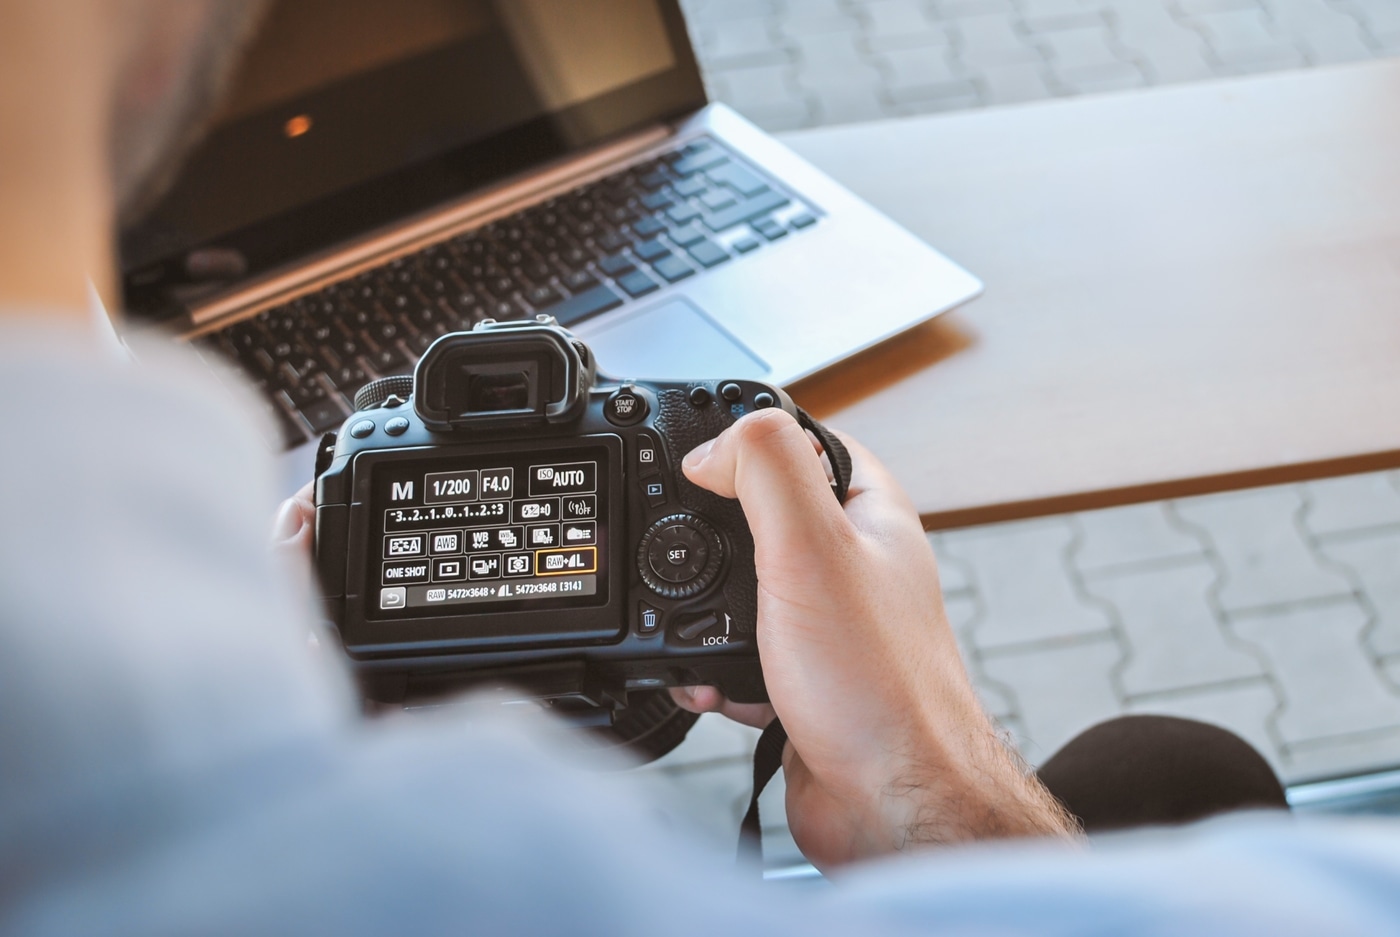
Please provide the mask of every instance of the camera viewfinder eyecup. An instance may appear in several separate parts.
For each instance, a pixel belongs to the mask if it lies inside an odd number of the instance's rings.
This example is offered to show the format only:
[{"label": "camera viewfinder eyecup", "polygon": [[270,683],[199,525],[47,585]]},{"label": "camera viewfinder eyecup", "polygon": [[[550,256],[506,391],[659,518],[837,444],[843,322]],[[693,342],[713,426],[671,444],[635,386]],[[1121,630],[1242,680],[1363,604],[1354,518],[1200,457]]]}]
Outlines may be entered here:
[{"label": "camera viewfinder eyecup", "polygon": [[413,400],[416,413],[428,429],[441,432],[457,430],[478,431],[563,425],[578,420],[586,406],[595,375],[591,360],[559,329],[541,321],[499,323],[487,319],[470,333],[449,333],[434,341],[415,367]]}]

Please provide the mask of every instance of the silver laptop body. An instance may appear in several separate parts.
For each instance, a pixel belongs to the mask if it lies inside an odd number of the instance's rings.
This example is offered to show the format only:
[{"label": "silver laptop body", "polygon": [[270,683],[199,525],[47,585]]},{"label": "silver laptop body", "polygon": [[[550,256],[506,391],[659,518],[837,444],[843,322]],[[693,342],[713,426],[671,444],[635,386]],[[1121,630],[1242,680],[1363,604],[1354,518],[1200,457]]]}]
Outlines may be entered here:
[{"label": "silver laptop body", "polygon": [[[710,102],[678,118],[657,122],[549,161],[323,249],[184,300],[173,330],[182,341],[209,337],[260,312],[484,226],[696,140],[713,140],[749,169],[776,182],[791,199],[768,216],[789,232],[769,242],[747,226],[707,234],[733,258],[708,269],[677,250],[698,272],[674,283],[657,278],[659,289],[567,326],[592,346],[603,370],[616,376],[644,378],[749,377],[786,385],[971,299],[982,290],[979,281],[726,106]],[[304,477],[312,446],[303,445],[293,458],[292,476]],[[735,246],[742,237],[762,242],[762,247],[742,256]],[[217,250],[188,256],[215,266],[222,262]]]}]

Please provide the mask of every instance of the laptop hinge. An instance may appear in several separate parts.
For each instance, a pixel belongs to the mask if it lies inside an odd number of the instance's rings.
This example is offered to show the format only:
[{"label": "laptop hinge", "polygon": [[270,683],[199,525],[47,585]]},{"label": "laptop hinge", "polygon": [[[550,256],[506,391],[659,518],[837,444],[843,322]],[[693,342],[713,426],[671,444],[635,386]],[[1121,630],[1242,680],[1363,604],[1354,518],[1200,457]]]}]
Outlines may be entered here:
[{"label": "laptop hinge", "polygon": [[313,256],[243,284],[231,292],[192,304],[188,316],[197,334],[222,326],[225,319],[248,315],[420,249],[432,243],[510,215],[528,205],[568,191],[615,171],[620,163],[631,161],[670,141],[676,129],[670,124],[653,126],[625,138],[470,195]]}]

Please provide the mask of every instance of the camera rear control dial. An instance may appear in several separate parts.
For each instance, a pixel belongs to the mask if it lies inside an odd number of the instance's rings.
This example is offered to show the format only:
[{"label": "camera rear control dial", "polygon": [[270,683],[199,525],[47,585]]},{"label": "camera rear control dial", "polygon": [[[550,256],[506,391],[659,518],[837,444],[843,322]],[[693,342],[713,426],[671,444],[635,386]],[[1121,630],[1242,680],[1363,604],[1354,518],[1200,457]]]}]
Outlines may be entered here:
[{"label": "camera rear control dial", "polygon": [[723,557],[723,547],[718,534],[708,523],[691,514],[678,513],[663,517],[652,524],[642,538],[637,557],[639,573],[648,587],[661,596],[673,599],[687,598],[699,594],[713,583],[719,571]]}]

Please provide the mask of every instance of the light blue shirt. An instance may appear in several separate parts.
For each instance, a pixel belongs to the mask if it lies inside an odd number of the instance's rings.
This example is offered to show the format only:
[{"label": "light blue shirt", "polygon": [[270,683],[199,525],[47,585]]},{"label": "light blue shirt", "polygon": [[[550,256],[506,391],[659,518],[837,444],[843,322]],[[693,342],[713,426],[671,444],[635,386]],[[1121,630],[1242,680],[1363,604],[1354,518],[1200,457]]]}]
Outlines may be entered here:
[{"label": "light blue shirt", "polygon": [[136,368],[114,362],[77,334],[11,327],[0,333],[0,398],[5,408],[0,466],[0,932],[7,935],[406,934],[981,934],[1372,934],[1400,932],[1400,828],[1388,822],[1298,824],[1279,816],[1228,819],[1187,829],[1100,840],[1091,847],[1013,844],[930,851],[852,869],[820,892],[762,883],[733,869],[733,859],[664,826],[627,774],[582,768],[540,727],[484,708],[366,722],[336,653],[307,647],[314,610],[305,583],[270,558],[265,541],[275,489],[272,463],[249,416],[197,367],[174,356]]}]

